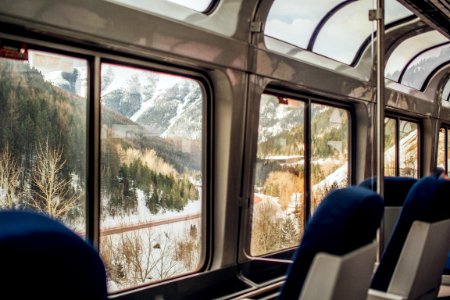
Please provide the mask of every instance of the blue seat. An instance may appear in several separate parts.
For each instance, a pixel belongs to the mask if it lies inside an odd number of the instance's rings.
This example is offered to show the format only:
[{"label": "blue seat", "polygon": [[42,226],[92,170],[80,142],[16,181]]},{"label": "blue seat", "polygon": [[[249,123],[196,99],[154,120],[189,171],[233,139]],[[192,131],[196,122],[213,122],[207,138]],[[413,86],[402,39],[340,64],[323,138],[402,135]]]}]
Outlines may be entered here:
[{"label": "blue seat", "polygon": [[[336,190],[326,196],[308,223],[299,247],[293,257],[294,262],[289,267],[286,281],[282,288],[279,299],[298,299],[304,285],[309,270],[315,256],[320,253],[328,253],[334,255],[344,255],[372,242],[375,238],[376,232],[379,226],[383,212],[383,201],[381,197],[374,192],[364,188],[358,187],[349,187]],[[370,268],[366,291],[369,285],[371,269]]]},{"label": "blue seat", "polygon": [[[385,207],[399,207],[403,206],[403,204],[412,186],[417,182],[416,178],[409,177],[405,177],[386,176],[384,179],[384,193],[383,198]],[[359,186],[367,188],[376,191],[377,185],[377,181],[376,177],[372,177],[360,182]]]},{"label": "blue seat", "polygon": [[447,261],[445,267],[444,271],[444,275],[450,275],[450,252],[449,252]]},{"label": "blue seat", "polygon": [[0,211],[0,284],[3,294],[9,294],[15,299],[107,299],[107,292],[105,268],[96,250],[76,234],[61,223],[46,216],[34,212],[22,211]]},{"label": "blue seat", "polygon": [[396,224],[392,235],[381,258],[380,263],[372,279],[371,288],[380,291],[387,291],[405,242],[413,222],[420,221],[430,223],[434,223],[445,220],[450,219],[450,201],[448,201],[448,195],[450,195],[450,181],[443,179],[438,179],[432,176],[428,176],[418,180],[411,189],[405,201],[399,218]]},{"label": "blue seat", "polygon": [[[407,177],[402,177],[388,176],[384,178],[384,196],[383,194],[384,203],[383,230],[380,242],[381,251],[383,250],[386,242],[390,239],[393,230],[400,214],[404,202],[412,186],[417,182],[417,178]],[[376,176],[365,180],[358,185],[367,188],[376,191],[377,185]]]}]

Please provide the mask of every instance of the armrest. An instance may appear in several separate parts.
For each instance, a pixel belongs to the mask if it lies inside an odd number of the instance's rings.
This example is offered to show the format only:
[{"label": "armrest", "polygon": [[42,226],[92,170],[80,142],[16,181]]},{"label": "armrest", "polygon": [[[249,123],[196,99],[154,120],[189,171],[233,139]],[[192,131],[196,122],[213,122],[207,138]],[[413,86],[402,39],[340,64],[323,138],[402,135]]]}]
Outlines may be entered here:
[{"label": "armrest", "polygon": [[371,289],[369,289],[368,294],[367,300],[404,300],[407,299],[401,296],[385,292]]}]

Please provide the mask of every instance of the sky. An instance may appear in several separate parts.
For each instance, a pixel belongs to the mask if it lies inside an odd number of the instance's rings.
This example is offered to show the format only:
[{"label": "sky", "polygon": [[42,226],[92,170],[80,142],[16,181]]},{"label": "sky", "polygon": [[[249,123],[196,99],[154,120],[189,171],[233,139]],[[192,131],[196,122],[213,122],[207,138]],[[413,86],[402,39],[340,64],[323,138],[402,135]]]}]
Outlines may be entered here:
[{"label": "sky", "polygon": [[128,6],[145,11],[157,11],[160,6],[164,5],[165,2],[170,2],[201,12],[205,11],[209,6],[212,0],[150,0],[152,1],[144,0],[106,0],[108,1],[123,5]]},{"label": "sky", "polygon": [[[332,58],[345,63],[350,64],[359,48],[363,42],[370,34],[374,29],[374,23],[368,20],[368,10],[374,8],[373,0],[362,0],[353,2],[338,10],[325,24],[318,35],[313,50],[315,52]],[[285,41],[289,43],[306,49],[312,34],[319,23],[328,12],[344,1],[342,0],[323,0],[319,1],[311,0],[276,0],[270,10],[265,28],[265,34]],[[412,13],[394,0],[386,0],[386,24],[412,14]]]}]

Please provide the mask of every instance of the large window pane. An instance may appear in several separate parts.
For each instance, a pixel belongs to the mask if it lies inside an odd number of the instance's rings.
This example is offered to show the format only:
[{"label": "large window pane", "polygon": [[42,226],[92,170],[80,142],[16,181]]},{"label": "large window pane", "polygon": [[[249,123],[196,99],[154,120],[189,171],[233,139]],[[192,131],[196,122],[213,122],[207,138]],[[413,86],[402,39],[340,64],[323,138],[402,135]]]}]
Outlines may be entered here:
[{"label": "large window pane", "polygon": [[385,118],[385,126],[384,155],[384,172],[385,176],[396,176],[396,167],[397,161],[396,163],[397,158],[396,151],[397,153],[396,138],[396,120],[391,118]]},{"label": "large window pane", "polygon": [[325,196],[332,190],[346,186],[349,182],[348,174],[349,160],[349,114],[347,110],[332,107],[318,104],[311,104],[311,111],[311,186],[312,190],[311,197],[311,209],[313,213]]},{"label": "large window pane", "polygon": [[368,37],[373,27],[367,16],[367,11],[373,7],[372,1],[365,0],[361,0],[349,4],[334,14],[319,33],[313,50],[315,52],[345,63],[350,64],[353,60],[364,39]]},{"label": "large window pane", "polygon": [[175,3],[186,7],[197,11],[202,12],[206,11],[213,1],[216,1],[214,0],[198,0],[194,1],[190,0],[165,0],[167,1]]},{"label": "large window pane", "polygon": [[112,291],[172,277],[181,274],[194,271],[200,266],[202,246],[201,210],[202,202],[202,157],[203,95],[201,86],[195,80],[144,70],[103,63],[102,67],[101,94],[101,209],[101,234],[100,249],[107,268],[109,288]]},{"label": "large window pane", "polygon": [[439,132],[438,143],[438,153],[437,166],[446,169],[445,152],[446,151],[445,144],[446,134],[446,130],[445,128],[441,128]]},{"label": "large window pane", "polygon": [[419,34],[407,39],[397,46],[390,56],[386,65],[385,73],[385,77],[398,82],[401,72],[405,68],[407,63],[417,54],[424,50],[439,44],[447,41],[447,38],[436,30],[425,32],[426,33]]},{"label": "large window pane", "polygon": [[87,62],[82,59],[36,51],[29,51],[29,61],[17,61],[0,58],[0,153],[0,208],[29,209],[37,210],[60,220],[84,237],[86,224],[85,212],[86,170],[86,105],[87,101],[86,88]]},{"label": "large window pane", "polygon": [[166,8],[174,8],[173,5],[169,6],[165,3],[169,2],[174,3],[187,8],[200,12],[205,12],[212,5],[214,0],[197,0],[193,1],[185,0],[154,0],[150,1],[132,0],[104,0],[111,2],[147,12],[155,12],[164,13],[164,15],[171,16],[175,12],[171,11],[163,10]]},{"label": "large window pane", "polygon": [[273,37],[302,48],[306,49],[310,40],[312,34],[323,17],[334,7],[345,0],[324,0],[320,1],[308,0],[278,0],[273,3],[268,15],[267,22],[265,28],[265,35]]},{"label": "large window pane", "polygon": [[450,43],[442,46],[432,49],[423,53],[414,59],[408,66],[401,81],[401,84],[420,90],[428,76],[438,67],[442,64],[449,61],[450,57]]},{"label": "large window pane", "polygon": [[[374,2],[370,0],[361,0],[352,2],[341,9],[334,14],[319,33],[313,51],[318,53],[348,64],[352,63],[358,51],[363,44],[364,40],[368,38],[372,32],[376,29],[371,21],[368,20],[367,13],[369,10],[374,8]],[[385,25],[413,14],[397,1],[391,0],[387,0],[385,12]]]},{"label": "large window pane", "polygon": [[[344,63],[349,64],[353,61],[357,52],[375,28],[372,23],[368,20],[367,13],[369,9],[373,8],[373,2],[369,0],[352,1],[336,0],[323,0],[319,1],[305,0],[275,0],[269,12],[265,29],[265,35],[320,54]],[[386,0],[385,23],[390,23],[413,14],[401,4],[394,0]],[[266,46],[271,47],[270,42]]]},{"label": "large window pane", "polygon": [[259,255],[298,245],[303,230],[304,216],[304,117],[304,103],[299,101],[265,94],[261,98],[259,127],[258,132],[257,161],[252,211],[251,255]]},{"label": "large window pane", "polygon": [[412,122],[400,120],[400,135],[399,158],[400,176],[418,177],[418,125]]}]

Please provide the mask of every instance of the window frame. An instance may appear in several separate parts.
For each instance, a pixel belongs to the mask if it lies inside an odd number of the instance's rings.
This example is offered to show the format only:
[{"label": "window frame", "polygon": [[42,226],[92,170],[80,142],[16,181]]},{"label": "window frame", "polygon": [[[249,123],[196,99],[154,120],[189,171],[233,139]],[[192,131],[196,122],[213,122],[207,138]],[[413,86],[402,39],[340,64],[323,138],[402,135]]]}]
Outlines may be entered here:
[{"label": "window frame", "polygon": [[[390,112],[386,112],[385,117],[386,118],[394,119],[396,123],[395,126],[396,137],[395,138],[395,145],[396,149],[395,158],[396,156],[395,176],[400,176],[400,121],[404,121],[411,122],[417,124],[418,135],[417,136],[418,141],[417,146],[418,147],[417,154],[418,159],[417,162],[417,178],[420,178],[422,175],[423,166],[422,165],[423,161],[422,156],[423,158],[423,149],[422,145],[423,139],[423,126],[421,120],[412,117],[406,116],[399,114],[395,114]],[[383,150],[386,151],[386,149]]]},{"label": "window frame", "polygon": [[[155,285],[205,271],[210,267],[212,260],[212,232],[211,228],[212,220],[212,185],[213,181],[211,177],[213,164],[212,157],[212,138],[213,130],[212,112],[213,99],[212,86],[208,77],[206,74],[194,69],[183,68],[179,66],[168,65],[143,59],[129,57],[124,54],[104,54],[99,59],[99,86],[101,81],[101,65],[105,63],[121,67],[127,67],[141,70],[182,77],[197,81],[201,89],[203,98],[202,109],[202,183],[201,224],[201,250],[199,262],[199,266],[195,270],[161,280],[153,281],[152,282],[115,291],[108,295],[113,295],[143,287]],[[98,164],[100,164],[101,154],[101,140],[99,131],[99,137]],[[100,173],[98,179],[98,189],[99,197],[98,202],[101,206],[100,189]],[[98,118],[98,122],[101,123],[101,112],[99,112]],[[97,101],[100,106],[101,100],[100,93]],[[100,249],[100,240],[97,247]],[[100,226],[100,218],[97,223]],[[100,227],[98,234],[100,235]]]},{"label": "window frame", "polygon": [[444,166],[445,172],[448,176],[449,172],[448,169],[449,165],[448,160],[449,160],[450,152],[448,146],[449,148],[449,143],[450,125],[446,123],[441,123],[439,127],[439,129],[437,133],[438,137],[438,141],[436,151],[436,165],[438,165],[439,161],[439,134],[441,129],[445,129],[444,136]]},{"label": "window frame", "polygon": [[[213,109],[214,100],[212,83],[206,71],[187,65],[171,63],[155,59],[150,55],[146,57],[132,54],[122,51],[116,51],[92,46],[87,44],[77,43],[50,37],[37,33],[26,35],[21,32],[16,32],[12,34],[0,33],[0,40],[16,44],[20,43],[26,46],[27,50],[34,50],[86,60],[87,67],[86,90],[86,222],[85,239],[93,245],[96,249],[100,249],[100,211],[101,201],[100,192],[101,120],[101,103],[100,99],[101,87],[101,63],[108,63],[171,75],[183,77],[197,81],[201,89],[203,97],[202,120],[202,145],[201,151],[202,175],[201,242],[201,251],[198,268],[191,272],[185,273],[165,279],[108,293],[110,295],[115,295],[140,288],[167,283],[183,277],[188,277],[206,271],[211,267],[212,259],[212,228],[213,207],[212,203],[213,181],[212,177],[213,171]],[[217,4],[218,0],[213,0],[212,3]],[[6,33],[9,28],[5,28]]]},{"label": "window frame", "polygon": [[356,126],[354,126],[355,114],[354,106],[350,103],[344,103],[345,99],[339,98],[323,97],[308,93],[268,86],[258,97],[257,105],[258,119],[253,130],[254,130],[253,137],[255,146],[251,154],[252,160],[250,173],[251,181],[249,191],[248,218],[246,219],[247,223],[244,231],[244,248],[242,249],[246,258],[251,262],[263,261],[268,260],[274,262],[279,258],[288,259],[290,254],[298,247],[296,246],[279,250],[256,256],[252,255],[250,251],[252,228],[252,215],[253,207],[254,185],[256,174],[256,161],[260,106],[262,95],[266,94],[278,97],[286,97],[296,101],[300,101],[304,103],[304,126],[305,130],[304,134],[305,156],[304,170],[305,174],[304,187],[304,219],[303,226],[305,226],[311,217],[311,198],[312,194],[311,177],[311,162],[312,156],[311,147],[307,146],[311,144],[311,133],[312,129],[311,116],[311,105],[316,104],[346,110],[348,114],[348,165],[348,185],[355,184],[355,178],[354,174],[355,168],[355,154],[357,141],[356,134]]}]

